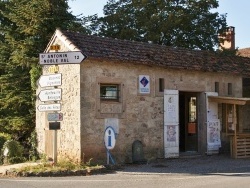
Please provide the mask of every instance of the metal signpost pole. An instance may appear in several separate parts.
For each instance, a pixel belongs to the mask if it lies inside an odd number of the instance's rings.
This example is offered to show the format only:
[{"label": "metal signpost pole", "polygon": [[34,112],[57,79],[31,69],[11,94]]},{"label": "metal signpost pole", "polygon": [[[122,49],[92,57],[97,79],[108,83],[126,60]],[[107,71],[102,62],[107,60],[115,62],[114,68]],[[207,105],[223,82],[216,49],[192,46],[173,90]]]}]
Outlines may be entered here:
[{"label": "metal signpost pole", "polygon": [[109,166],[109,153],[107,148],[107,163]]},{"label": "metal signpost pole", "polygon": [[54,130],[53,141],[53,161],[55,165],[57,162],[57,130]]},{"label": "metal signpost pole", "polygon": [[[57,129],[55,129],[54,132],[53,139],[54,137],[53,142],[53,161],[55,165],[57,162]],[[59,73],[57,71],[59,68],[59,66],[57,65],[55,65],[56,69],[56,72],[54,73]],[[53,88],[58,88],[56,86]],[[55,51],[58,52],[58,49]]]}]

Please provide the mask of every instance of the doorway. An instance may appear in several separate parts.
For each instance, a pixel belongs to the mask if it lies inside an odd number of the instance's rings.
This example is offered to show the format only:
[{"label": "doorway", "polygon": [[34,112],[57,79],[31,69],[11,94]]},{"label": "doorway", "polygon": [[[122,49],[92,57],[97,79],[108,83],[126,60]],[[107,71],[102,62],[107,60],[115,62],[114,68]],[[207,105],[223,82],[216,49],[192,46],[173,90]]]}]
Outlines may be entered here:
[{"label": "doorway", "polygon": [[198,93],[183,92],[179,92],[179,128],[180,132],[179,137],[179,146],[180,152],[197,152],[198,150],[198,141],[197,116],[198,118],[197,111],[198,113],[197,106],[197,99]]}]

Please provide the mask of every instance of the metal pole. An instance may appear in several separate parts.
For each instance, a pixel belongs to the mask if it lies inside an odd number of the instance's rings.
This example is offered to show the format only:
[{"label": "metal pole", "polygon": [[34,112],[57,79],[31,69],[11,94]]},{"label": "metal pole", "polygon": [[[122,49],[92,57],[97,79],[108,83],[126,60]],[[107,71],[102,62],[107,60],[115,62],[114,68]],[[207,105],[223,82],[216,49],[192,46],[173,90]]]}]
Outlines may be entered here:
[{"label": "metal pole", "polygon": [[109,166],[109,153],[107,148],[107,163]]},{"label": "metal pole", "polygon": [[55,165],[57,162],[57,130],[54,130],[53,141],[53,161]]}]

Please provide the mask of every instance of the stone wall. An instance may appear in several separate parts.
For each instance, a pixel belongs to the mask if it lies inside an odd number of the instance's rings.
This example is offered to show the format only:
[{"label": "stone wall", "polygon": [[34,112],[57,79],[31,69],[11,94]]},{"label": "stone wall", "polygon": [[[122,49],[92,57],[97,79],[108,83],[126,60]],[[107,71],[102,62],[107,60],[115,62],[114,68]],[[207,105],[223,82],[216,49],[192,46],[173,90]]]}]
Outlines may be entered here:
[{"label": "stone wall", "polygon": [[[159,92],[159,78],[164,78],[165,84],[165,89],[174,89],[187,92],[198,92],[215,91],[215,82],[220,82],[220,88],[219,94],[222,96],[227,96],[227,87],[228,83],[232,83],[233,87],[233,96],[240,97],[242,89],[241,82],[241,78],[236,76],[232,77],[231,75],[218,73],[199,72],[184,70],[177,70],[158,67],[153,67],[129,63],[98,61],[87,59],[81,65],[81,148],[84,155],[84,160],[86,161],[92,158],[96,161],[106,161],[106,155],[105,147],[103,142],[105,126],[105,119],[110,118],[118,118],[118,132],[116,146],[111,152],[119,162],[131,162],[132,152],[132,145],[134,141],[138,140],[142,142],[145,154],[145,158],[149,159],[159,157],[164,158],[163,139],[163,92]],[[122,96],[120,101],[116,103],[109,103],[100,101],[100,83],[119,83],[121,87]],[[138,89],[138,85],[139,75],[149,75],[151,83],[151,90],[150,94],[139,94]]]}]

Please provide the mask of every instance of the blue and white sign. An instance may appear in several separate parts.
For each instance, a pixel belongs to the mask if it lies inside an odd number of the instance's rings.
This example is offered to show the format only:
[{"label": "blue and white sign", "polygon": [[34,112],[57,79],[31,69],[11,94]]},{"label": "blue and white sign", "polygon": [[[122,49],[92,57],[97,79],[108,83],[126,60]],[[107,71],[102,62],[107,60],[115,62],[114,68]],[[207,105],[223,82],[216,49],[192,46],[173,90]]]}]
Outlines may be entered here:
[{"label": "blue and white sign", "polygon": [[150,77],[147,75],[139,75],[139,93],[144,94],[150,94]]},{"label": "blue and white sign", "polygon": [[113,149],[115,145],[116,141],[116,137],[114,129],[110,126],[106,128],[105,133],[104,140],[106,148],[109,150]]}]

